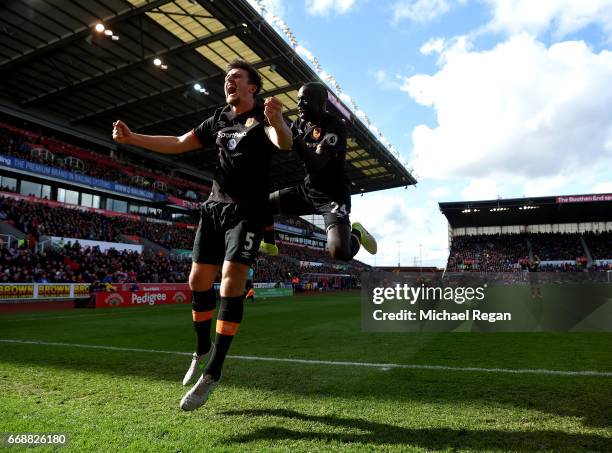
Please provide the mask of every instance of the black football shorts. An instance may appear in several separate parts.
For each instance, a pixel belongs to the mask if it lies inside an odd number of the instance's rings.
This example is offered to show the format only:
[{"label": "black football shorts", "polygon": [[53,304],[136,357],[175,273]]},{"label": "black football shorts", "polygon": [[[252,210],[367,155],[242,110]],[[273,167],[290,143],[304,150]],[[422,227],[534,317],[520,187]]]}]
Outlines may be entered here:
[{"label": "black football shorts", "polygon": [[201,208],[201,217],[194,241],[193,254],[193,262],[204,264],[221,264],[225,261],[238,262],[250,266],[255,260],[263,234],[263,215],[251,206],[237,203],[229,203],[218,201],[206,201]]},{"label": "black football shorts", "polygon": [[302,216],[300,215],[318,214],[322,215],[325,225],[325,229],[328,230],[330,226],[342,224],[350,225],[350,199],[342,201],[335,201],[330,198],[316,197],[310,196],[302,184],[294,187],[286,188],[273,193],[270,198],[272,209],[275,213],[289,215]]}]

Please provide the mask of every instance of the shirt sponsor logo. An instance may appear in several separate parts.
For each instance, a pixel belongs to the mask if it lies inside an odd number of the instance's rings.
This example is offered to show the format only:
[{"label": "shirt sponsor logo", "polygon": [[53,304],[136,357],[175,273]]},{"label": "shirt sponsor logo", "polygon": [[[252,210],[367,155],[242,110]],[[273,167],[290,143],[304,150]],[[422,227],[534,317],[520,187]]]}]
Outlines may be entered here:
[{"label": "shirt sponsor logo", "polygon": [[232,133],[226,132],[218,132],[218,137],[221,138],[241,138],[246,136],[247,132],[245,131],[243,132],[230,132]]},{"label": "shirt sponsor logo", "polygon": [[228,141],[227,146],[228,150],[232,151],[236,148],[237,144],[236,140],[233,138]]}]

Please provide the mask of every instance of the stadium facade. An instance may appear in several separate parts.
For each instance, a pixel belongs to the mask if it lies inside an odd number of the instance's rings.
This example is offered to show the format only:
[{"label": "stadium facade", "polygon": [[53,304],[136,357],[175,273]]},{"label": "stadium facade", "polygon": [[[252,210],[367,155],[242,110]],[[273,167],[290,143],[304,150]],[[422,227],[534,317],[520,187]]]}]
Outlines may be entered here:
[{"label": "stadium facade", "polygon": [[612,194],[588,194],[584,195],[572,195],[439,203],[440,210],[448,220],[448,236],[450,253],[448,267],[454,270],[467,269],[506,271],[520,269],[522,261],[539,258],[543,268],[551,271],[596,269],[609,270],[612,265]]}]

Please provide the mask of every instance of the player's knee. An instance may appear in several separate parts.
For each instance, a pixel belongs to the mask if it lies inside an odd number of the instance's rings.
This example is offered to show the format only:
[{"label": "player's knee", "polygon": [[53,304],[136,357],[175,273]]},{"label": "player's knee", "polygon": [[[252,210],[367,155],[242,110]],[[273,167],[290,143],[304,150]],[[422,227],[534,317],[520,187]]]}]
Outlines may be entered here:
[{"label": "player's knee", "polygon": [[232,297],[244,294],[247,277],[240,272],[229,272],[222,276],[220,290],[222,297]]},{"label": "player's knee", "polygon": [[189,286],[192,291],[206,291],[211,289],[212,285],[208,280],[205,274],[196,270],[192,269],[190,273],[188,282]]},{"label": "player's knee", "polygon": [[216,294],[214,289],[212,288],[205,291],[193,291],[192,296],[192,310],[196,312],[204,312],[214,310],[216,305]]},{"label": "player's knee", "polygon": [[198,275],[196,272],[192,271],[189,276],[188,282],[189,286],[192,291],[201,291],[204,289],[199,287],[200,286],[200,278],[199,280]]},{"label": "player's knee", "polygon": [[333,259],[344,261],[348,261],[352,258],[349,243],[349,234],[348,230],[343,232],[344,225],[331,225],[328,234],[328,249],[330,254]]},{"label": "player's knee", "polygon": [[328,246],[329,252],[331,257],[336,260],[347,261],[351,259],[350,252],[347,246],[339,240],[328,240]]}]

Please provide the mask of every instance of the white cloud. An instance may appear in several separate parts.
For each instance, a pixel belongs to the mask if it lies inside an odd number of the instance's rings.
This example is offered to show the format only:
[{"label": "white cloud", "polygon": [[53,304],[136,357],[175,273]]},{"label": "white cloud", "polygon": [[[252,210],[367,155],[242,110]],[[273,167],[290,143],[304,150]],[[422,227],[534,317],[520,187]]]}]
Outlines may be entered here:
[{"label": "white cloud", "polygon": [[350,96],[343,92],[337,97],[345,103],[350,105],[351,101],[352,100]]},{"label": "white cloud", "polygon": [[561,174],[552,176],[538,177],[530,179],[524,182],[523,187],[523,192],[526,197],[551,196],[556,195],[563,195],[568,192],[568,188],[580,180],[580,172],[577,168],[577,173],[571,174]]},{"label": "white cloud", "polygon": [[422,258],[424,265],[443,265],[448,255],[447,244],[447,232],[446,221],[435,202],[423,207],[414,207],[409,199],[409,193],[400,188],[386,193],[379,193],[367,194],[363,197],[353,197],[351,219],[355,221],[360,221],[377,239],[379,249],[376,259],[363,250],[355,257],[369,264],[386,265],[396,265],[398,261],[398,247],[402,265],[414,265],[415,257]]},{"label": "white cloud", "polygon": [[401,0],[393,5],[393,22],[396,23],[403,20],[409,20],[414,22],[423,23],[430,22],[449,11],[450,7],[447,0]]},{"label": "white cloud", "polygon": [[304,47],[300,45],[298,45],[295,49],[296,53],[310,60],[314,59],[314,55],[309,50]]},{"label": "white cloud", "polygon": [[463,189],[461,193],[464,200],[488,200],[495,199],[501,196],[504,191],[498,180],[492,178],[484,177],[482,178],[475,178],[469,181],[468,186]]},{"label": "white cloud", "polygon": [[374,76],[376,80],[377,83],[382,85],[383,83],[387,81],[387,76],[385,71],[383,70],[378,70],[374,72]]},{"label": "white cloud", "polygon": [[[285,12],[284,5],[284,0],[263,0],[261,1],[268,15],[274,15],[279,17],[283,17]],[[248,0],[251,5],[259,12],[260,8],[256,0]]]},{"label": "white cloud", "polygon": [[400,88],[403,81],[403,79],[400,75],[391,76],[383,69],[368,71],[368,74],[374,78],[377,85],[381,88],[387,90],[396,90]]},{"label": "white cloud", "polygon": [[492,31],[501,31],[513,34],[525,31],[535,35],[540,35],[551,29],[555,37],[560,38],[579,30],[590,24],[599,24],[608,34],[612,33],[612,1],[608,0],[480,0],[491,7],[493,18],[485,28]]},{"label": "white cloud", "polygon": [[429,55],[433,53],[441,54],[444,49],[445,45],[445,39],[437,37],[439,38],[431,38],[425,43],[421,46],[420,51],[423,55]]},{"label": "white cloud", "polygon": [[488,51],[471,51],[456,45],[444,51],[441,69],[433,75],[421,74],[406,78],[402,87],[417,103],[435,108],[438,126],[419,125],[413,131],[412,165],[421,177],[512,178],[515,183],[522,183],[529,179],[571,174],[586,165],[596,168],[611,168],[612,161],[612,52],[595,53],[583,42],[571,41],[555,44],[548,48],[531,36],[523,34],[516,36]]},{"label": "white cloud", "polygon": [[604,181],[606,182],[601,182],[595,185],[592,190],[593,193],[612,193],[612,181]]},{"label": "white cloud", "polygon": [[429,194],[430,197],[436,200],[438,200],[446,197],[450,195],[451,195],[451,191],[446,187],[436,187],[438,188],[432,190]]},{"label": "white cloud", "polygon": [[318,15],[325,16],[333,14],[344,14],[351,10],[355,4],[355,0],[306,0],[305,8],[308,13],[312,15]]}]

